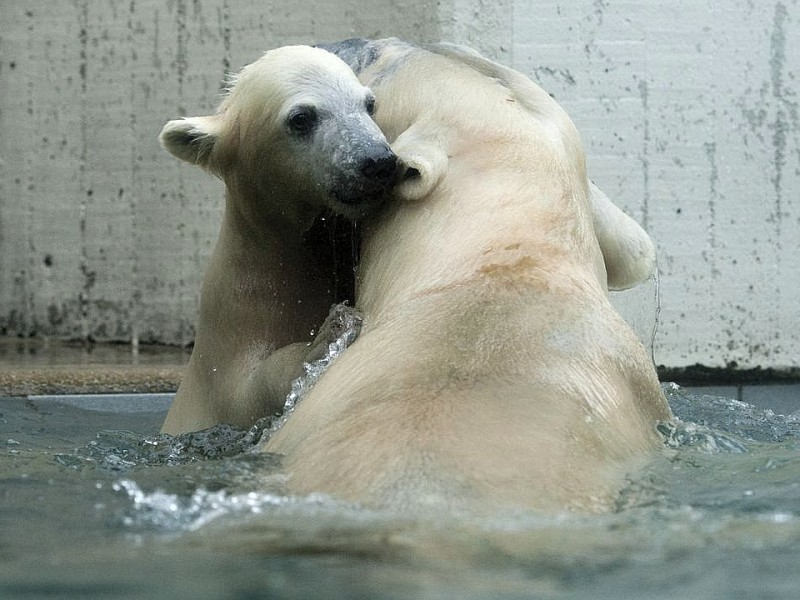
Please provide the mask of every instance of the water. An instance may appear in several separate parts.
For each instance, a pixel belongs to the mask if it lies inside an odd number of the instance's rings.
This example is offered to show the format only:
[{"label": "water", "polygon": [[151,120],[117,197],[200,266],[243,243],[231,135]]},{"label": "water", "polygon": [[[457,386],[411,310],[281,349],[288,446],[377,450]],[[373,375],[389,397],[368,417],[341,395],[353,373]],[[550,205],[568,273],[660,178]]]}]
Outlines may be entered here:
[{"label": "water", "polygon": [[191,598],[251,599],[262,598],[542,598],[546,599],[693,598],[797,598],[800,567],[800,418],[773,414],[726,398],[689,394],[668,384],[664,389],[681,423],[663,425],[664,454],[622,492],[617,512],[598,516],[508,513],[489,519],[398,514],[369,510],[321,496],[299,498],[286,495],[277,457],[247,452],[272,425],[268,420],[249,432],[227,427],[176,438],[156,435],[163,413],[107,414],[49,402],[0,399],[0,599]]},{"label": "water", "polygon": [[321,356],[303,364],[303,373],[292,382],[290,391],[286,398],[282,413],[279,418],[273,419],[268,432],[273,434],[286,423],[293,413],[298,402],[310,391],[321,376],[346,348],[356,340],[360,333],[363,322],[363,317],[359,311],[345,303],[333,305],[326,320],[317,336],[323,339],[322,349],[317,349]]}]

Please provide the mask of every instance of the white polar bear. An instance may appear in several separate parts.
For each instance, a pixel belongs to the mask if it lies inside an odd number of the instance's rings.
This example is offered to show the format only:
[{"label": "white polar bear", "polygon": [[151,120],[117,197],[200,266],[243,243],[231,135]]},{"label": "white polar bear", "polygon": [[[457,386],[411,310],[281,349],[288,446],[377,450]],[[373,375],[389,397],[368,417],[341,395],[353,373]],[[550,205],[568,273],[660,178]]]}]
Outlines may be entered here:
[{"label": "white polar bear", "polygon": [[370,505],[406,508],[422,505],[474,511],[515,508],[603,510],[613,503],[626,473],[662,446],[655,424],[671,417],[652,364],[640,342],[607,300],[607,283],[623,288],[648,277],[653,266],[652,245],[643,231],[587,183],[583,150],[575,126],[555,101],[527,78],[467,51],[448,46],[414,47],[396,40],[352,41],[326,46],[344,58],[377,96],[376,120],[407,168],[391,202],[365,222],[356,303],[364,318],[360,338],[338,358],[263,449],[284,455],[289,488],[297,493],[322,492]]},{"label": "white polar bear", "polygon": [[309,332],[323,321],[335,299],[335,280],[330,242],[322,235],[322,247],[313,247],[302,240],[315,218],[325,208],[355,218],[379,203],[395,180],[396,158],[371,116],[375,99],[346,64],[329,52],[302,45],[272,50],[240,72],[215,115],[169,121],[159,136],[164,147],[178,158],[200,166],[219,176],[226,184],[226,206],[220,234],[204,278],[196,340],[189,366],[161,430],[173,434],[200,429],[224,422],[246,427],[265,415],[281,410],[287,388],[283,386],[300,363],[297,352],[306,350],[304,343],[273,351],[309,337]]}]

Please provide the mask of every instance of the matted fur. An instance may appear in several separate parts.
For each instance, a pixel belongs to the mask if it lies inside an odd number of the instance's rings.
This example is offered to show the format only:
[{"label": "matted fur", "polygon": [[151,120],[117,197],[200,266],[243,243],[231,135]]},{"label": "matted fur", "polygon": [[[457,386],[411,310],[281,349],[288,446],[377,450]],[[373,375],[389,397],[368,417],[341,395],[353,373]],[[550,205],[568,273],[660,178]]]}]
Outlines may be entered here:
[{"label": "matted fur", "polygon": [[[449,510],[492,511],[514,508],[604,510],[612,505],[626,474],[662,447],[655,423],[671,416],[647,352],[608,301],[606,261],[595,227],[595,209],[608,210],[609,201],[590,197],[581,142],[569,117],[546,93],[519,74],[452,46],[418,48],[396,40],[357,41],[326,47],[340,52],[379,99],[376,120],[408,168],[391,204],[366,222],[356,301],[365,318],[360,338],[327,371],[264,450],[284,454],[289,487],[298,493],[323,492],[370,505],[408,509],[420,506]],[[622,219],[606,229],[609,247],[634,248],[630,255],[614,254],[611,259],[636,262],[638,244],[624,238],[648,236]],[[620,280],[642,275],[633,267]]]},{"label": "matted fur", "polygon": [[[214,115],[176,119],[166,124],[159,138],[166,149],[178,158],[197,165],[220,177],[226,184],[226,206],[220,233],[204,278],[195,344],[190,363],[162,430],[170,434],[200,429],[224,422],[246,427],[260,418],[281,409],[291,376],[299,372],[300,356],[312,331],[323,321],[332,303],[350,296],[338,297],[334,218],[321,223],[329,235],[313,235],[315,244],[307,239],[317,216],[328,211],[355,217],[379,205],[394,180],[395,157],[370,115],[372,93],[360,83],[348,66],[330,53],[306,46],[293,46],[272,50],[233,77],[227,95]],[[292,130],[292,116],[302,112],[310,117],[308,130]]]}]

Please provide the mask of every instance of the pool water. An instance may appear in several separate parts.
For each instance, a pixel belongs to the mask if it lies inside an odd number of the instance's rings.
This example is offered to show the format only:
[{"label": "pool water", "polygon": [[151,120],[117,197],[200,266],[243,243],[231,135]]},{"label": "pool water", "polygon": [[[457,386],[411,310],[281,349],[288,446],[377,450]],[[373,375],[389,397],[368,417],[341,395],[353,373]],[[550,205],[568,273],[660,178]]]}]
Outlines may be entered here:
[{"label": "pool water", "polygon": [[0,398],[0,599],[191,598],[251,599],[262,598],[541,598],[545,599],[694,598],[713,599],[798,598],[800,577],[800,415],[780,415],[726,398],[691,394],[670,384],[663,386],[679,422],[661,425],[665,451],[646,472],[634,478],[620,496],[618,510],[606,515],[507,513],[488,519],[455,515],[397,514],[368,510],[320,496],[298,498],[285,495],[277,457],[249,452],[268,423],[247,432],[224,426],[178,438],[156,435],[164,413],[105,413],[49,401]]}]

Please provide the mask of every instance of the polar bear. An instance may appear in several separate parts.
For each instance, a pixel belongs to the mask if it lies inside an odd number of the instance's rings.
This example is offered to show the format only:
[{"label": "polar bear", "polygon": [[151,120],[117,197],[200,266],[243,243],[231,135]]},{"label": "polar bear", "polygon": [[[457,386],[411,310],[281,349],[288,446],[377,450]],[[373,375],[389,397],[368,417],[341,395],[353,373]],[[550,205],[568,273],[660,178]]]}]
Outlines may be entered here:
[{"label": "polar bear", "polygon": [[418,47],[393,40],[352,41],[325,46],[345,59],[377,97],[376,120],[406,167],[389,203],[364,223],[356,303],[364,318],[360,337],[337,359],[262,449],[283,455],[289,489],[297,493],[322,492],[367,505],[405,509],[422,506],[471,511],[517,509],[604,511],[613,504],[626,474],[663,446],[655,425],[672,417],[648,354],[608,300],[607,288],[633,285],[652,271],[651,243],[644,232],[587,183],[583,148],[573,123],[552,98],[524,76],[467,51],[445,45]]},{"label": "polar bear", "polygon": [[161,431],[173,434],[200,429],[224,422],[246,427],[259,418],[281,409],[287,389],[280,384],[290,380],[310,331],[323,321],[336,297],[336,271],[332,267],[332,241],[322,231],[320,248],[303,241],[316,216],[326,210],[356,218],[378,205],[395,181],[396,158],[371,116],[375,98],[343,61],[326,51],[301,45],[274,49],[236,75],[216,114],[168,121],[159,137],[165,149],[180,159],[198,165],[223,179],[226,187],[226,203],[220,233],[204,277],[195,344],[188,368]]}]

